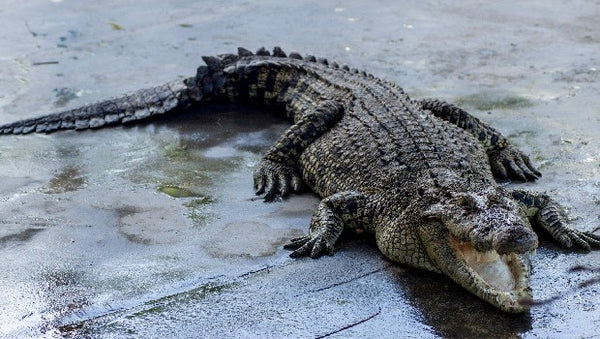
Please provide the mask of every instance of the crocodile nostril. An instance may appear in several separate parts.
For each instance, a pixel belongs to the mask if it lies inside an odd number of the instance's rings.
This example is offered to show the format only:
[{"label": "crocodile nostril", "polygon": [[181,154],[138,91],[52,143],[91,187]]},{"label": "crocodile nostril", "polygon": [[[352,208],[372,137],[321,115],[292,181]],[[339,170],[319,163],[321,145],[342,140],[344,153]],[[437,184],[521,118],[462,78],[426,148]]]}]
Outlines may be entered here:
[{"label": "crocodile nostril", "polygon": [[501,254],[516,253],[526,253],[538,247],[538,239],[536,234],[531,229],[520,227],[512,227],[506,229],[501,233],[495,235],[493,241],[493,246],[496,251]]}]

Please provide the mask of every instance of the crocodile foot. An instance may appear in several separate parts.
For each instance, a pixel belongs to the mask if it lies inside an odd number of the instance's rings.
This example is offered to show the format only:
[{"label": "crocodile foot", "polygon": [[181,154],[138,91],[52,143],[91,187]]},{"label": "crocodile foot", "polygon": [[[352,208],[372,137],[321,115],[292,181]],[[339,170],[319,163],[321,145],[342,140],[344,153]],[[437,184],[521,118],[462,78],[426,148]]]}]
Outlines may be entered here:
[{"label": "crocodile foot", "polygon": [[541,177],[541,173],[534,167],[527,155],[526,155],[513,145],[508,145],[501,149],[492,151],[489,155],[489,159],[492,170],[495,176],[502,178],[516,179],[523,181],[533,181]]},{"label": "crocodile foot", "polygon": [[293,258],[297,258],[305,256],[309,256],[312,258],[316,258],[324,254],[333,255],[334,251],[334,246],[333,242],[328,239],[329,238],[322,234],[316,234],[318,235],[311,236],[309,235],[297,238],[291,239],[289,243],[283,246],[286,249],[294,250],[289,256]]},{"label": "crocodile foot", "polygon": [[272,161],[267,159],[263,159],[259,163],[254,172],[254,186],[256,195],[260,195],[265,194],[263,198],[265,202],[273,201],[277,196],[286,197],[292,192],[297,192],[301,190],[302,185],[302,181],[293,167],[288,165]]},{"label": "crocodile foot", "polygon": [[553,238],[566,248],[583,249],[581,250],[589,251],[593,248],[600,248],[600,235],[589,232],[584,232],[568,227],[565,222],[566,218],[563,211],[554,201],[551,201],[539,211],[538,218],[540,225],[550,233]]},{"label": "crocodile foot", "polygon": [[580,248],[586,251],[589,251],[593,248],[600,248],[600,235],[595,234],[590,232],[585,232],[569,228],[561,236],[558,241],[565,246],[569,248],[574,247]]}]

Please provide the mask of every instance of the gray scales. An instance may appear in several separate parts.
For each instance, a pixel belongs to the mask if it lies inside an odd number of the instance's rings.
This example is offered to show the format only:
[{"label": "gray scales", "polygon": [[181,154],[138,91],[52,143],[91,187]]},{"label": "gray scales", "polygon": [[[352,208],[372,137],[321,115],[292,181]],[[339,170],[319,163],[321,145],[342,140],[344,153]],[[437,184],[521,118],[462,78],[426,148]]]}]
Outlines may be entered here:
[{"label": "gray scales", "polygon": [[254,171],[255,191],[267,201],[309,188],[323,198],[311,219],[309,235],[292,240],[285,247],[293,250],[291,257],[316,256],[333,253],[335,244],[344,230],[363,231],[373,235],[381,252],[392,261],[443,274],[482,299],[506,312],[525,312],[531,307],[530,269],[529,254],[539,246],[536,231],[545,231],[565,248],[587,250],[600,247],[600,235],[569,228],[560,205],[544,194],[504,189],[495,178],[533,181],[541,175],[527,157],[496,130],[454,105],[436,100],[413,100],[395,84],[324,59],[292,53],[287,55],[277,46],[271,53],[263,48],[254,53],[242,48],[236,53],[203,58],[206,64],[198,68],[196,76],[67,111],[0,126],[0,134],[46,133],[67,129],[91,129],[131,122],[175,111],[204,102],[228,102],[257,104],[283,112],[293,124],[266,153]]}]

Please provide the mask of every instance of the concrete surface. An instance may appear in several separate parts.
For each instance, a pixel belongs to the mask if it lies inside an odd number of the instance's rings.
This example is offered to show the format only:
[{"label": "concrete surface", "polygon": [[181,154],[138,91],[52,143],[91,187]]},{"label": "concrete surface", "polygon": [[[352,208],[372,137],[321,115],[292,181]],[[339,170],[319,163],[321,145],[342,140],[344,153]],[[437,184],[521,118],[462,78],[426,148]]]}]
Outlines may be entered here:
[{"label": "concrete surface", "polygon": [[[290,260],[281,246],[288,238],[304,233],[317,199],[308,193],[281,203],[265,204],[252,198],[251,172],[262,151],[288,126],[280,118],[253,108],[212,106],[160,121],[96,131],[1,137],[0,160],[0,337],[155,337],[456,337],[533,338],[544,337],[593,338],[600,334],[599,285],[576,290],[577,284],[595,276],[589,272],[567,273],[572,265],[600,266],[600,252],[570,254],[545,241],[534,258],[532,284],[535,298],[564,297],[519,316],[504,315],[462,290],[446,278],[388,263],[368,238],[348,238],[339,245],[336,255],[316,260]],[[1,0],[0,15],[0,123],[69,108],[194,74],[201,56],[234,51],[236,47],[282,46],[286,50],[325,56],[400,83],[413,97],[440,97],[462,105],[509,136],[512,141],[531,154],[544,173],[542,180],[527,187],[549,192],[567,207],[577,229],[593,230],[599,222],[600,186],[600,26],[598,1],[505,1],[496,3],[465,1],[449,4],[439,1],[318,1],[204,2],[190,1],[31,1]]]}]

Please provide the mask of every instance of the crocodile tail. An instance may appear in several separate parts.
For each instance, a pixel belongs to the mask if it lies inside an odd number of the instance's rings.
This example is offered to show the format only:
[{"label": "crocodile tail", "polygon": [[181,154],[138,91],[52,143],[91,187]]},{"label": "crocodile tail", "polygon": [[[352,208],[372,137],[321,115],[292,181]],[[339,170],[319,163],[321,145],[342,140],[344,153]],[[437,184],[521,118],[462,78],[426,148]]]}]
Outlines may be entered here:
[{"label": "crocodile tail", "polygon": [[[239,48],[237,54],[223,54],[216,56],[206,56],[202,57],[206,65],[198,67],[196,76],[182,80],[175,81],[159,86],[140,90],[115,98],[61,112],[15,122],[0,126],[0,134],[50,133],[59,130],[75,129],[77,130],[98,128],[140,120],[167,113],[175,109],[188,107],[193,102],[207,101],[224,95],[224,88],[228,75],[226,68],[235,63],[241,58],[255,55],[260,56],[271,56],[269,52],[263,48],[259,49],[255,54],[243,48]],[[273,56],[286,58],[286,54],[277,46],[273,51]],[[230,97],[228,101],[236,101],[236,98]],[[290,54],[290,58],[298,57]]]},{"label": "crocodile tail", "polygon": [[176,108],[188,106],[190,99],[190,91],[184,80],[170,82],[163,85],[134,92],[115,98],[69,110],[40,117],[23,120],[0,126],[0,134],[26,134],[34,132],[43,133],[50,133],[58,130],[75,129],[79,130],[96,128],[139,120],[166,113]]}]

